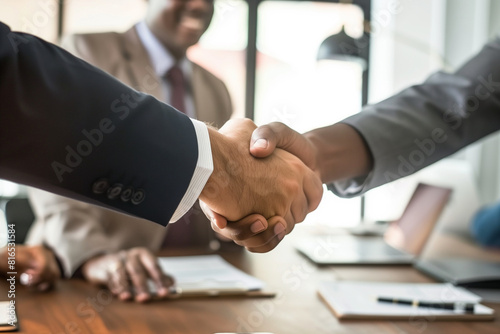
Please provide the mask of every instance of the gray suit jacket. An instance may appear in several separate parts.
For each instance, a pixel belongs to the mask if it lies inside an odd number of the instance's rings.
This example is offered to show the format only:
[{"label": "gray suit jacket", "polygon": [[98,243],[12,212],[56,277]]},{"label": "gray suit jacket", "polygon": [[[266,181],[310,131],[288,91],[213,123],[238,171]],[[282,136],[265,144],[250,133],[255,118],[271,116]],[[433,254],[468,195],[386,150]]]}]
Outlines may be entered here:
[{"label": "gray suit jacket", "polygon": [[[35,212],[36,220],[28,235],[27,244],[45,244],[52,248],[60,261],[67,277],[71,277],[77,268],[88,259],[98,254],[112,252],[139,246],[147,248],[154,252],[158,251],[168,230],[169,238],[174,238],[181,232],[176,224],[170,225],[166,229],[161,226],[119,213],[36,189],[30,189],[29,193],[31,202]],[[107,72],[126,84],[152,95],[158,99],[163,100],[160,78],[155,75],[147,53],[139,39],[136,30],[133,28],[124,33],[108,33],[73,35],[65,39],[63,43],[65,49]],[[229,119],[232,111],[229,94],[223,82],[198,65],[192,63],[191,84],[197,119],[220,126]],[[215,235],[209,222],[196,204],[189,214],[190,244],[206,248]],[[177,224],[185,224],[185,220]]]},{"label": "gray suit jacket", "polygon": [[500,129],[500,39],[497,37],[453,74],[439,72],[432,75],[423,83],[409,88],[379,103],[365,107],[362,112],[343,121],[352,126],[362,135],[370,150],[374,160],[374,167],[371,173],[365,177],[337,182],[328,187],[339,195],[346,197],[354,196],[373,188],[413,173]]}]

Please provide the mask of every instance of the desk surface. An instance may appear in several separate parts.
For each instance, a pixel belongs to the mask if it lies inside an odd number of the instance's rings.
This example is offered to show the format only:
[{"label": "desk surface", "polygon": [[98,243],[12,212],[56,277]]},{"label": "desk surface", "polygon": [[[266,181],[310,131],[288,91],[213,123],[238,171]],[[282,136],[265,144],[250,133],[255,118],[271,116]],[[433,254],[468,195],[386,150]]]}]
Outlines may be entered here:
[{"label": "desk surface", "polygon": [[[221,253],[229,262],[267,282],[279,294],[274,298],[222,298],[157,301],[146,304],[124,303],[111,298],[108,291],[78,280],[59,281],[54,291],[47,293],[34,293],[17,285],[16,301],[21,333],[51,334],[96,333],[169,333],[196,334],[222,332],[270,332],[274,334],[365,333],[413,333],[424,334],[441,333],[500,333],[500,304],[485,304],[496,309],[497,320],[485,322],[448,322],[416,317],[401,321],[338,321],[317,296],[315,286],[319,280],[360,280],[402,282],[431,282],[432,280],[409,266],[374,266],[368,267],[354,266],[316,267],[292,249],[293,238],[288,237],[272,252],[265,254],[253,254],[245,252],[231,253]],[[6,300],[6,283],[2,278],[0,300]],[[190,254],[201,254],[193,250]]]}]

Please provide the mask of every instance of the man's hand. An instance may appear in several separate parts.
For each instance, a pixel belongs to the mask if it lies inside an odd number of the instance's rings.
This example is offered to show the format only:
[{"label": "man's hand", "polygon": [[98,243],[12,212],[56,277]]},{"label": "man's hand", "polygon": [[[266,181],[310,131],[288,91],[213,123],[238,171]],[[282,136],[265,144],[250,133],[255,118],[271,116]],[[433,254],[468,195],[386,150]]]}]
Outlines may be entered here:
[{"label": "man's hand", "polygon": [[360,134],[348,124],[338,123],[301,134],[297,132],[280,122],[273,122],[258,128],[253,132],[250,145],[250,152],[254,157],[264,158],[270,155],[278,148],[285,150],[297,157],[310,168],[319,174],[323,183],[328,183],[340,180],[367,175],[373,167],[373,159],[369,148]]},{"label": "man's hand", "polygon": [[245,119],[228,121],[217,133],[211,129],[210,133],[214,166],[214,171],[200,196],[200,200],[206,204],[212,211],[230,220],[235,221],[254,213],[260,214],[267,219],[276,216],[284,217],[278,224],[286,222],[286,227],[277,234],[287,234],[292,230],[295,224],[304,220],[305,216],[319,205],[323,190],[319,177],[302,163],[299,159],[291,154],[280,149],[276,149],[273,155],[263,159],[256,159],[249,153],[249,146],[251,134],[256,127],[252,121]]},{"label": "man's hand", "polygon": [[250,144],[250,152],[254,157],[263,158],[272,154],[276,148],[280,148],[296,156],[306,165],[313,170],[317,170],[317,166],[319,166],[318,150],[314,143],[310,141],[308,137],[299,133],[280,122],[274,122],[259,127],[253,131]]},{"label": "man's hand", "polygon": [[138,302],[144,302],[150,300],[152,295],[148,286],[148,280],[152,280],[156,287],[156,296],[162,298],[169,296],[169,288],[175,284],[173,278],[163,273],[159,266],[156,258],[147,248],[137,247],[128,250],[124,250],[117,253],[102,255],[89,260],[83,265],[82,269],[84,278],[95,284],[106,285],[114,295],[123,301],[133,299]]},{"label": "man's hand", "polygon": [[[296,156],[305,164],[319,175],[323,183],[328,183],[333,181],[365,175],[372,169],[373,161],[370,151],[360,134],[352,127],[346,124],[339,123],[326,127],[313,130],[304,134],[300,134],[282,123],[274,122],[255,129],[252,135],[249,149],[252,155],[259,158],[266,158],[272,155],[278,148],[286,151]],[[207,207],[201,207],[220,233],[226,233],[245,236],[254,240],[264,240],[272,234],[274,226],[263,217],[250,216],[236,222],[228,222],[225,217],[214,212]],[[257,234],[251,223],[252,219],[267,227]],[[272,222],[279,222],[279,217],[274,217]],[[273,243],[267,243],[268,248],[274,248]]]},{"label": "man's hand", "polygon": [[249,152],[250,135],[256,126],[251,120],[245,119],[229,120],[218,132],[210,129],[210,135],[214,165],[214,170],[199,198],[214,211],[231,220],[236,220],[253,213],[258,213],[268,217],[283,215],[287,222],[301,222],[307,214],[318,206],[322,193],[321,180],[297,158],[290,154],[280,149],[275,150],[274,154],[264,159],[255,159]]},{"label": "man's hand", "polygon": [[260,253],[267,252],[275,248],[287,233],[287,222],[281,217],[277,216],[267,219],[258,214],[252,214],[236,222],[231,222],[228,224],[226,219],[218,214],[213,212],[206,204],[200,201],[200,205],[206,216],[211,222],[212,229],[221,236],[234,242],[252,252],[256,252]]},{"label": "man's hand", "polygon": [[[16,245],[15,249],[15,253],[17,277],[21,284],[32,287],[39,291],[46,291],[53,287],[54,283],[60,278],[61,274],[53,252],[45,247],[41,245],[34,246]],[[0,269],[4,275],[8,272],[7,261],[8,256],[7,247],[5,247],[0,250]]]}]

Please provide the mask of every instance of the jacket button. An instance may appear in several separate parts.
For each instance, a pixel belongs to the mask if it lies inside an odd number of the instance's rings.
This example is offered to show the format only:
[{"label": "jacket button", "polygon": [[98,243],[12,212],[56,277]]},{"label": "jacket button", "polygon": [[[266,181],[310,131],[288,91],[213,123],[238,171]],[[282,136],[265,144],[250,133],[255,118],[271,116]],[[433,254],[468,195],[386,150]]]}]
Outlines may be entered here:
[{"label": "jacket button", "polygon": [[124,185],[119,184],[115,184],[109,188],[107,192],[107,197],[112,200],[117,198],[120,194],[122,192],[123,186]]},{"label": "jacket button", "polygon": [[95,194],[101,194],[105,192],[109,187],[109,183],[107,179],[103,178],[101,178],[94,182],[92,186],[92,192]]},{"label": "jacket button", "polygon": [[135,205],[137,205],[143,202],[145,198],[145,191],[142,189],[137,189],[134,193],[131,199],[131,203]]},{"label": "jacket button", "polygon": [[122,192],[120,196],[120,198],[123,202],[127,202],[131,199],[133,194],[134,194],[134,188],[130,187],[126,187]]}]

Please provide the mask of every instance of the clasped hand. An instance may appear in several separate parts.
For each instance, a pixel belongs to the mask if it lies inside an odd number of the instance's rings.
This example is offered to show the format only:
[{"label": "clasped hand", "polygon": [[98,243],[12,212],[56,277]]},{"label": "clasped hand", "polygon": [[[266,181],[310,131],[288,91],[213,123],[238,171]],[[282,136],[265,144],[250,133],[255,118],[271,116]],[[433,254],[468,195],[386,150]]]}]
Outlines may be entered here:
[{"label": "clasped hand", "polygon": [[[247,118],[228,121],[219,131],[209,129],[214,163],[214,171],[200,196],[200,204],[207,216],[212,222],[213,229],[228,238],[254,252],[264,252],[272,249],[294,228],[295,224],[304,220],[307,214],[318,207],[323,192],[322,183],[317,173],[308,168],[300,159],[281,149],[274,150],[273,154],[259,160],[252,156],[249,149],[252,133],[257,126]],[[235,222],[225,225],[226,220]],[[226,219],[217,219],[222,216]]]}]

